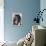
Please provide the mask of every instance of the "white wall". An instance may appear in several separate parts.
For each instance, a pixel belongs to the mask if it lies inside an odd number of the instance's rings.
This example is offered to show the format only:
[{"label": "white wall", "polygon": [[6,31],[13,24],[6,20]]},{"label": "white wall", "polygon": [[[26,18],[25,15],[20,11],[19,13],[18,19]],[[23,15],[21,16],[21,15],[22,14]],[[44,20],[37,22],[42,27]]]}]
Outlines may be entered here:
[{"label": "white wall", "polygon": [[4,2],[3,4],[4,0],[0,0],[0,42],[4,41]]}]

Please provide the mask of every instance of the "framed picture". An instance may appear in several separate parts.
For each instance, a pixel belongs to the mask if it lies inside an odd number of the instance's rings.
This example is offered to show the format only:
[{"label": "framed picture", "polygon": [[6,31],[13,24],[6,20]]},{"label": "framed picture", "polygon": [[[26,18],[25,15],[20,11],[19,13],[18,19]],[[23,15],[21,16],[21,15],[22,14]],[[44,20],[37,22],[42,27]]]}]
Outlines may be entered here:
[{"label": "framed picture", "polygon": [[13,13],[12,17],[12,21],[13,25],[15,25],[20,26],[22,23],[22,13]]}]

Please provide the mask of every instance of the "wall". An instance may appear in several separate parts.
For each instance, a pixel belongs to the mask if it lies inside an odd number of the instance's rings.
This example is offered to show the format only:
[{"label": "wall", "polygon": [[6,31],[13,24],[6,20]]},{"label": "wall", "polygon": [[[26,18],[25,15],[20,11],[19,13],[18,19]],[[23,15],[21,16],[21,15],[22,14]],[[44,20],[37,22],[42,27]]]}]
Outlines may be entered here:
[{"label": "wall", "polygon": [[[40,8],[41,10],[46,9],[46,0],[40,0]],[[42,22],[40,21],[40,25],[45,26],[46,27],[46,11],[43,13],[43,16],[42,15],[43,19],[45,20]],[[45,41],[46,41],[46,38],[45,38]],[[46,34],[45,34],[46,37]],[[46,43],[46,42],[45,43]]]},{"label": "wall", "polygon": [[[32,26],[32,22],[34,18],[35,16],[36,18],[36,16],[35,12],[39,11],[40,7],[40,0],[4,0],[5,4],[4,2],[4,32],[5,40],[10,41],[17,41],[21,38],[25,36],[29,31],[31,31]],[[22,26],[19,27],[15,26],[12,25],[12,13],[14,13],[15,12],[21,12],[22,14],[23,21],[21,22],[23,23]]]},{"label": "wall", "polygon": [[[40,3],[40,7],[41,11],[44,9],[46,9],[46,0],[41,0]],[[46,17],[46,10],[45,12],[44,10],[43,14],[42,18],[43,16],[44,21],[40,23],[41,25],[46,26],[46,19],[45,21]]]},{"label": "wall", "polygon": [[3,42],[4,40],[4,5],[3,1],[5,0],[0,0],[0,42]]}]

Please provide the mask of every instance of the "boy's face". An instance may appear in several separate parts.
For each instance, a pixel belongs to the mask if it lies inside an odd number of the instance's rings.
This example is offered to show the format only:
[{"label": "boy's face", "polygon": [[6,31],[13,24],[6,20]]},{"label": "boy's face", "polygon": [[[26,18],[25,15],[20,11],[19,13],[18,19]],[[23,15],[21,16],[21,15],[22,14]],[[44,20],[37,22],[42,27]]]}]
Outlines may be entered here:
[{"label": "boy's face", "polygon": [[18,25],[18,17],[15,17],[15,21],[16,19],[15,24]]}]

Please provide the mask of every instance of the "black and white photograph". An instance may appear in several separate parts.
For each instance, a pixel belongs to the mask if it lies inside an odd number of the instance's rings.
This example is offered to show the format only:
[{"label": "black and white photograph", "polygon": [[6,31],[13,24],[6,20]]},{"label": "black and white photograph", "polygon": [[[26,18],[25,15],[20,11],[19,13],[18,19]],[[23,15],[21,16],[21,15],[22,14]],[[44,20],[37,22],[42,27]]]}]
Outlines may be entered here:
[{"label": "black and white photograph", "polygon": [[12,21],[13,25],[21,26],[22,22],[22,13],[13,13],[12,17]]}]

